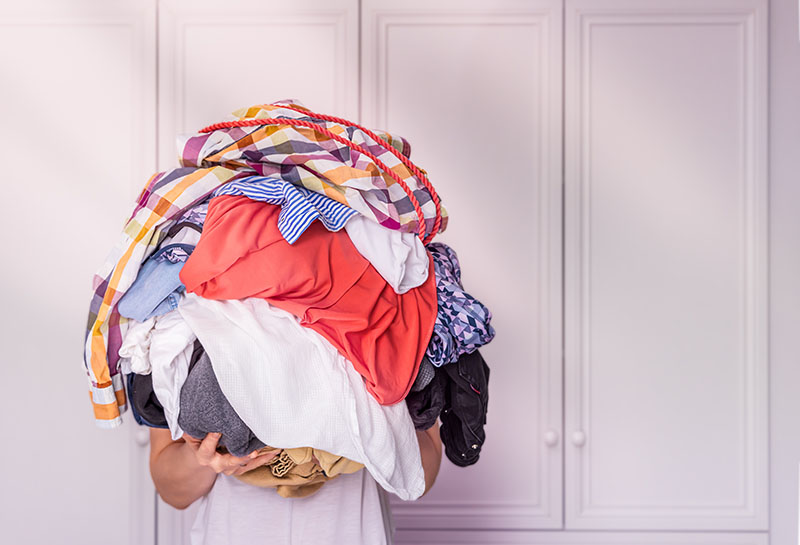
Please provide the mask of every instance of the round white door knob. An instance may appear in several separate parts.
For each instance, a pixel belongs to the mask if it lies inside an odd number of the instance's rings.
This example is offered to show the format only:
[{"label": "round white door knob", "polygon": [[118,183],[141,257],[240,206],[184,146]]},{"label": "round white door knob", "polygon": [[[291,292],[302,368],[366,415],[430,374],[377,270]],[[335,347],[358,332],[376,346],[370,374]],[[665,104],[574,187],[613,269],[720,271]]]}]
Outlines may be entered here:
[{"label": "round white door knob", "polygon": [[146,446],[149,442],[149,432],[147,428],[141,427],[140,429],[136,430],[135,435],[135,440],[137,444],[141,447]]},{"label": "round white door knob", "polygon": [[557,432],[553,430],[548,430],[544,435],[544,441],[546,445],[552,447],[558,444],[559,437]]},{"label": "round white door knob", "polygon": [[575,446],[582,447],[586,441],[586,437],[584,431],[575,431],[572,435],[572,441]]}]

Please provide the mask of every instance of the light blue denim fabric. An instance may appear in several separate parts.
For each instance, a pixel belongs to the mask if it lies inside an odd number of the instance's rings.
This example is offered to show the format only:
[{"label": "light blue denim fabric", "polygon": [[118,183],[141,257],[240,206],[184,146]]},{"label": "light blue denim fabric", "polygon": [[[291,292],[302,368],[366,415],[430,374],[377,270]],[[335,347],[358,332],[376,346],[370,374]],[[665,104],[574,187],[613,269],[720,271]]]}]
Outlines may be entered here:
[{"label": "light blue denim fabric", "polygon": [[169,244],[155,252],[144,264],[140,270],[135,281],[122,298],[117,307],[121,316],[142,322],[154,316],[160,316],[177,308],[180,297],[185,288],[179,278],[179,273],[183,266],[186,258],[193,251],[194,246],[187,244]]}]

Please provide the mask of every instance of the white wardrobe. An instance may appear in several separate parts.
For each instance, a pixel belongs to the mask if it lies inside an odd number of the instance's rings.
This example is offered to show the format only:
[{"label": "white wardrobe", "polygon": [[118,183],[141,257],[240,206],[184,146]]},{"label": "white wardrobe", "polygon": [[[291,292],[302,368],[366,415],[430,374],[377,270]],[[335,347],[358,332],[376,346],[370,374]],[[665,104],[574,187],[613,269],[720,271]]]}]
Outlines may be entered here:
[{"label": "white wardrobe", "polygon": [[767,395],[767,3],[762,1],[569,0],[538,2],[413,2],[365,1],[362,17],[362,120],[414,136],[415,158],[429,170],[454,218],[446,236],[463,260],[466,285],[494,311],[497,340],[484,351],[492,370],[487,446],[479,464],[467,471],[448,466],[429,498],[395,508],[402,543],[766,543],[768,526]]},{"label": "white wardrobe", "polygon": [[[312,108],[401,134],[411,141],[413,161],[427,171],[452,219],[441,238],[460,255],[465,289],[490,307],[497,336],[482,352],[491,369],[487,441],[477,465],[459,469],[445,459],[436,487],[419,502],[394,502],[399,544],[768,545],[770,525],[769,398],[768,0],[228,0],[116,0],[112,2],[39,0],[28,5],[1,6],[2,22],[16,33],[35,32],[65,58],[90,59],[75,81],[52,82],[63,112],[76,100],[81,109],[70,123],[89,122],[95,139],[112,124],[116,142],[99,140],[93,174],[110,180],[80,187],[94,199],[87,214],[104,209],[102,221],[82,219],[81,232],[105,231],[92,241],[91,261],[68,269],[88,287],[67,308],[80,336],[91,272],[104,256],[134,196],[152,171],[175,167],[175,134],[192,132],[239,107],[293,97]],[[122,521],[130,544],[187,544],[191,513],[180,513],[156,500],[146,469],[147,435],[130,422],[120,432],[94,432],[87,403],[70,409],[70,418],[86,420],[82,444],[123,461],[114,464],[126,499],[100,518]],[[63,162],[95,151],[90,141],[68,139],[66,149],[55,150]],[[9,75],[17,57],[5,55],[0,66]],[[33,52],[35,62],[46,63],[49,54]]]},{"label": "white wardrobe", "polygon": [[166,1],[159,4],[159,123],[161,168],[172,162],[171,135],[212,122],[233,105],[296,95],[314,109],[339,112],[409,137],[413,159],[429,173],[451,215],[451,227],[440,239],[454,246],[462,261],[465,287],[492,309],[498,338],[483,351],[492,370],[486,446],[478,465],[462,470],[446,461],[436,488],[420,502],[394,504],[400,543],[598,543],[708,543],[710,530],[716,543],[765,544],[768,525],[766,204],[767,4],[764,0],[465,0],[441,1],[339,0],[278,9],[269,2],[242,2],[221,16],[215,2]]}]

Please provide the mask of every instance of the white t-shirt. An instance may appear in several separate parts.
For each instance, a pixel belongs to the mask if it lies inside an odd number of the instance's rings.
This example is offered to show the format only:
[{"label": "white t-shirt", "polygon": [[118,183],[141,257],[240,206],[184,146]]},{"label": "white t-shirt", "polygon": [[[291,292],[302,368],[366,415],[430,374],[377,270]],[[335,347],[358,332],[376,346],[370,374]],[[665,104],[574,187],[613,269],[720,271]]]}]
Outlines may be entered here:
[{"label": "white t-shirt", "polygon": [[368,545],[390,545],[392,541],[392,525],[387,496],[367,471],[361,470],[352,474],[344,474],[326,483],[313,495],[303,498],[283,498],[273,489],[248,485],[234,478],[219,474],[212,490],[201,500],[198,514],[191,532],[192,545],[325,545],[329,544]]}]

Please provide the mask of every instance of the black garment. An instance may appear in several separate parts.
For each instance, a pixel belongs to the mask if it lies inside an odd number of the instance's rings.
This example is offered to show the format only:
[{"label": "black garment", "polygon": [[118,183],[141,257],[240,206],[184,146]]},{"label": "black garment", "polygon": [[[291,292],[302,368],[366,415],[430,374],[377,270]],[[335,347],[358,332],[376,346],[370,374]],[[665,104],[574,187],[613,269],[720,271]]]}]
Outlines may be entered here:
[{"label": "black garment", "polygon": [[439,367],[436,372],[446,374],[445,399],[444,407],[440,416],[442,423],[439,434],[445,447],[445,453],[449,460],[459,466],[464,467],[474,464],[478,460],[481,448],[485,441],[484,429],[488,407],[488,384],[490,369],[477,349],[473,352],[461,355],[456,362]]},{"label": "black garment", "polygon": [[446,374],[440,371],[436,371],[431,379],[425,387],[418,391],[411,390],[406,398],[407,407],[412,420],[417,430],[425,430],[434,425],[444,408],[445,400],[445,386],[447,381]]},{"label": "black garment", "polygon": [[421,391],[423,389],[431,382],[435,374],[435,368],[426,356],[423,356],[414,382],[410,391],[415,392]]},{"label": "black garment", "polygon": [[161,404],[154,393],[152,383],[152,377],[150,374],[142,375],[134,373],[130,373],[127,377],[128,394],[134,419],[138,424],[155,428],[168,428],[166,418]]},{"label": "black garment", "polygon": [[180,408],[178,423],[185,433],[196,438],[202,438],[213,432],[222,433],[218,444],[235,456],[244,456],[265,446],[252,432],[237,414],[221,390],[213,370],[210,359],[202,348],[193,353],[192,358],[199,353],[195,364],[190,364],[189,373],[182,387],[180,395]]},{"label": "black garment", "polygon": [[456,362],[435,368],[435,375],[428,385],[419,391],[411,391],[406,398],[407,408],[417,431],[430,428],[439,417],[442,422],[440,433],[447,457],[455,464],[463,467],[471,465],[477,462],[485,437],[484,427],[488,408],[488,390],[489,368],[477,350],[471,353],[461,355]]}]

